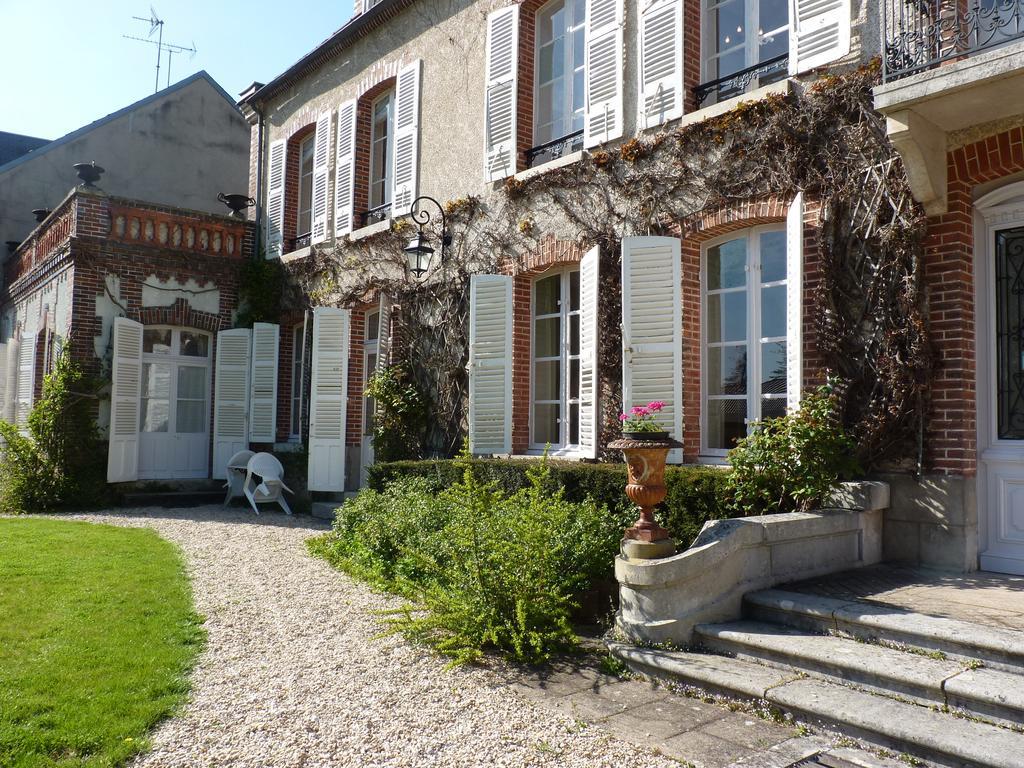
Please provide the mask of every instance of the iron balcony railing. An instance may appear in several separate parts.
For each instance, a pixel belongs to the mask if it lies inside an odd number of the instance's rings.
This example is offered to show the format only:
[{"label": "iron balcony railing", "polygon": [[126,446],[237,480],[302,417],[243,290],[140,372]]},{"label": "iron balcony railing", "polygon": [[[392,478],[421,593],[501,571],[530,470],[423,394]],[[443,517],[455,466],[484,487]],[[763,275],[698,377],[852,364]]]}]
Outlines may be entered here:
[{"label": "iron balcony railing", "polygon": [[883,36],[884,40],[883,79],[888,82],[934,67],[944,62],[993,48],[1024,37],[1024,0],[885,0],[883,8]]},{"label": "iron balcony railing", "polygon": [[391,207],[391,203],[389,202],[361,212],[360,215],[361,226],[365,226],[387,220],[390,216]]},{"label": "iron balcony railing", "polygon": [[290,247],[289,252],[295,251],[309,246],[311,241],[311,233],[307,232],[290,239]]},{"label": "iron balcony railing", "polygon": [[531,168],[583,149],[583,131],[582,129],[554,140],[526,150],[525,154],[527,167]]},{"label": "iron balcony railing", "polygon": [[765,85],[785,78],[788,72],[788,54],[782,54],[757,64],[708,82],[699,85],[694,88],[694,95],[699,108],[710,96],[715,95],[714,103],[739,95],[746,91],[755,78],[759,85]]}]

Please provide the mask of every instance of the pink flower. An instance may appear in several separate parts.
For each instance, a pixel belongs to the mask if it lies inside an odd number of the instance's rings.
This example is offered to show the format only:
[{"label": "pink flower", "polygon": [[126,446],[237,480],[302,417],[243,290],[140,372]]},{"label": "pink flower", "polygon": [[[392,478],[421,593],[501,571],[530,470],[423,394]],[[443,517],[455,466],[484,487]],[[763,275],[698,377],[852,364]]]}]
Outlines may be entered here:
[{"label": "pink flower", "polygon": [[653,401],[648,404],[647,408],[651,411],[657,412],[663,409],[666,404],[662,401]]},{"label": "pink flower", "polygon": [[622,422],[626,421],[628,417],[626,413],[620,413],[619,417],[619,421]]},{"label": "pink flower", "polygon": [[635,406],[631,408],[630,413],[635,416],[642,416],[649,415],[649,412],[646,407],[640,406]]}]

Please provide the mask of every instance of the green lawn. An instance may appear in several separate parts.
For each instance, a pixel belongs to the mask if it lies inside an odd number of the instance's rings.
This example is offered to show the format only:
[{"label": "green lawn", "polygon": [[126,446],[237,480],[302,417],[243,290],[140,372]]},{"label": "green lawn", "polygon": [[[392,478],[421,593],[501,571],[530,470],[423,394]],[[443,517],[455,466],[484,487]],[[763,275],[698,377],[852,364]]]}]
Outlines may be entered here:
[{"label": "green lawn", "polygon": [[50,766],[117,766],[146,746],[147,731],[184,701],[188,690],[187,675],[205,641],[202,619],[193,612],[190,587],[179,550],[149,529],[134,529],[50,519],[0,519],[0,767],[19,768]]}]

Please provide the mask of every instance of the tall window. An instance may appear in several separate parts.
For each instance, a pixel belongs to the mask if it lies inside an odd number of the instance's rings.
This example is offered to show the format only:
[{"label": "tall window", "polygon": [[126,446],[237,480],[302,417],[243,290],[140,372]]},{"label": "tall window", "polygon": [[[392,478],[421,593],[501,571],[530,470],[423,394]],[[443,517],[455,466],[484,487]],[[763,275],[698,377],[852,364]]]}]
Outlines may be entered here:
[{"label": "tall window", "polygon": [[304,326],[300,324],[293,328],[292,352],[291,389],[290,427],[290,437],[294,439],[301,439],[303,372],[304,335]]},{"label": "tall window", "polygon": [[555,449],[568,448],[579,444],[580,374],[580,271],[574,268],[535,280],[533,291],[532,404],[531,442],[534,449],[542,449],[548,445]]},{"label": "tall window", "polygon": [[787,393],[786,322],[787,312],[786,233],[780,226],[756,227],[741,235],[718,241],[705,249],[703,314],[704,344],[704,408],[703,450],[709,455],[722,455],[746,434],[752,421],[785,415]]},{"label": "tall window", "polygon": [[371,114],[371,142],[369,204],[370,209],[385,205],[390,202],[390,166],[393,143],[393,93],[389,92],[373,102]]},{"label": "tall window", "polygon": [[312,184],[314,160],[315,135],[311,135],[300,143],[300,148],[298,215],[296,233],[301,236],[311,232],[311,216]]},{"label": "tall window", "polygon": [[[365,323],[364,354],[364,392],[377,368],[380,329],[379,325],[380,315],[379,311],[367,313]],[[364,396],[363,437],[372,437],[374,425],[375,402],[372,397]]]},{"label": "tall window", "polygon": [[[789,0],[706,0],[704,20],[704,43],[701,49],[708,52],[704,62],[704,82],[714,81],[769,61],[788,52]],[[746,90],[783,79],[787,73],[786,66],[780,66],[752,78],[748,84],[727,84],[716,93],[719,101],[738,95]]]},{"label": "tall window", "polygon": [[539,11],[536,16],[535,110],[534,143],[538,146],[559,139],[582,129],[584,104],[585,0],[554,0]]}]

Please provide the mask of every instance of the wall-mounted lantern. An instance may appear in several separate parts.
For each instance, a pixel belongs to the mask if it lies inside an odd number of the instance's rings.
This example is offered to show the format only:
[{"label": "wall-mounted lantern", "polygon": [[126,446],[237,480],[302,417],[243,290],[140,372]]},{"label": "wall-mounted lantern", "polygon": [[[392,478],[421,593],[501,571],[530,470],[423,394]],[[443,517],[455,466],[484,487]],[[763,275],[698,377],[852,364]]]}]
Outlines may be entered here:
[{"label": "wall-mounted lantern", "polygon": [[431,269],[435,250],[430,244],[429,237],[424,231],[424,227],[432,221],[431,213],[420,206],[420,202],[427,201],[436,206],[440,215],[441,229],[439,263],[444,264],[446,255],[445,250],[451,243],[451,235],[447,229],[447,222],[444,209],[438,201],[428,196],[419,196],[411,205],[413,221],[417,223],[417,232],[409,241],[404,250],[407,256],[409,270],[416,280],[420,279]]}]

